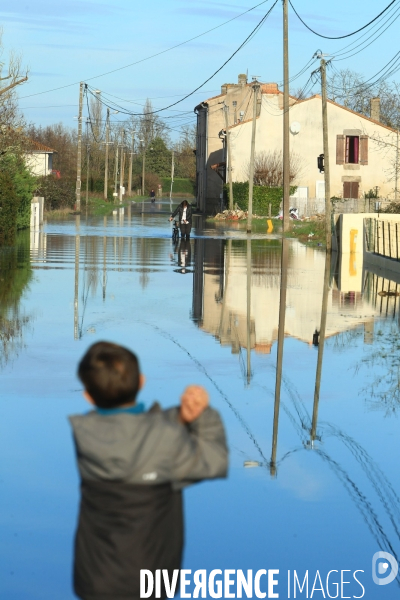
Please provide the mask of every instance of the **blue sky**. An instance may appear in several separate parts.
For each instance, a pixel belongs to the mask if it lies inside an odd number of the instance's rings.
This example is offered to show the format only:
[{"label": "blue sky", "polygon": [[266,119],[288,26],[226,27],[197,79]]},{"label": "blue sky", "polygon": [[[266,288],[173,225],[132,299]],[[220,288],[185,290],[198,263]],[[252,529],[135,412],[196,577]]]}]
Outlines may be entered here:
[{"label": "blue sky", "polygon": [[[257,4],[257,0],[236,0],[232,2],[189,0],[147,0],[142,2],[121,0],[99,2],[92,0],[65,0],[61,5],[49,0],[24,0],[20,2],[3,0],[0,22],[3,26],[5,54],[12,49],[21,54],[30,71],[29,82],[19,89],[20,105],[28,121],[44,125],[61,121],[68,126],[74,126],[73,118],[77,113],[78,81],[86,81],[104,92],[127,100],[132,110],[140,110],[146,98],[152,98],[154,108],[161,108],[196,88],[220,66],[244,40],[274,2],[269,0],[253,11],[186,44],[148,60],[142,60],[222,24]],[[261,30],[203,90],[161,115],[178,116],[178,111],[189,111],[187,121],[194,121],[193,108],[199,102],[219,92],[222,82],[236,82],[238,73],[248,71],[249,76],[258,75],[262,81],[280,82],[282,78],[282,4],[279,0]],[[293,0],[293,5],[311,27],[328,36],[343,35],[362,26],[378,14],[390,1],[340,0]],[[290,38],[290,75],[294,75],[304,67],[318,48],[329,54],[335,54],[355,38],[333,41],[320,38],[303,27],[290,7],[289,16]],[[336,67],[358,71],[368,78],[380,70],[398,51],[397,40],[399,19],[371,45],[357,55],[336,63]],[[314,65],[293,83],[293,88],[304,86]],[[101,77],[97,76],[138,61],[142,62]],[[400,0],[391,8],[400,10]],[[178,128],[179,122],[172,119],[170,123]]]}]

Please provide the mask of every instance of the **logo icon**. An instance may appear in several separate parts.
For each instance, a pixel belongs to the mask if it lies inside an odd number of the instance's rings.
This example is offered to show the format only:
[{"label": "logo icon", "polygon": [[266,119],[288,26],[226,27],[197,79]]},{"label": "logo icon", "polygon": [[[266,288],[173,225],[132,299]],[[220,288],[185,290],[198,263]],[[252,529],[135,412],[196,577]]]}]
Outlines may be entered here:
[{"label": "logo icon", "polygon": [[[386,585],[392,582],[396,577],[398,573],[398,563],[396,559],[389,553],[383,551],[379,551],[374,554],[372,560],[372,577],[375,584],[380,585]],[[388,572],[389,567],[392,569]]]}]

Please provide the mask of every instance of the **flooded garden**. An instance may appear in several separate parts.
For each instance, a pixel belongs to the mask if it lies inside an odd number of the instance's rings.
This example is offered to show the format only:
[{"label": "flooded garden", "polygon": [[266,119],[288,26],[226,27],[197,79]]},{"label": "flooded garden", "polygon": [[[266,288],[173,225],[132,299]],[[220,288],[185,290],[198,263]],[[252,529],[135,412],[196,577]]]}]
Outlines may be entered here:
[{"label": "flooded garden", "polygon": [[327,265],[324,249],[260,232],[249,236],[238,225],[213,223],[195,215],[191,239],[173,243],[168,215],[156,209],[148,214],[131,208],[106,217],[71,216],[19,235],[15,248],[0,250],[1,388],[1,512],[0,597],[6,600],[72,600],[73,543],[78,510],[79,482],[68,415],[88,411],[76,373],[77,363],[91,343],[104,339],[127,346],[138,354],[147,382],[139,398],[147,407],[157,400],[164,408],[176,404],[184,387],[192,382],[204,385],[225,423],[230,451],[229,478],[192,486],[185,491],[186,537],[183,569],[193,570],[279,570],[275,591],[282,598],[360,597],[391,600],[399,597],[400,575],[387,585],[375,585],[372,577],[373,557],[378,550],[400,557],[400,479],[399,472],[400,284],[393,275],[365,270],[361,255],[334,255]]}]

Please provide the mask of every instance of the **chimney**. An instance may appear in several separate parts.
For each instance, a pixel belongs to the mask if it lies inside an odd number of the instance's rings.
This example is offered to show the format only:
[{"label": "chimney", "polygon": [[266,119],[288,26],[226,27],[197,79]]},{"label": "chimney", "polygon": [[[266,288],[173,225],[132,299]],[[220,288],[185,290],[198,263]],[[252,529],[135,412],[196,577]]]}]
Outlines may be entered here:
[{"label": "chimney", "polygon": [[238,77],[238,84],[243,86],[247,84],[247,75],[245,74],[239,74]]},{"label": "chimney", "polygon": [[226,95],[227,93],[227,84],[225,84],[221,86],[221,94]]},{"label": "chimney", "polygon": [[380,98],[378,97],[376,98],[371,98],[370,103],[370,118],[374,120],[380,122]]}]

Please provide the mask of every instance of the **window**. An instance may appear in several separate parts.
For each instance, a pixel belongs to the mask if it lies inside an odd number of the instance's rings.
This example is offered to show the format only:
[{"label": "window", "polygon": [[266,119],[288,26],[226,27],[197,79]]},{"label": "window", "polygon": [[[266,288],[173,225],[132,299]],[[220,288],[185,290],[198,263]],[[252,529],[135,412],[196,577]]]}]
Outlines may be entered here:
[{"label": "window", "polygon": [[359,136],[346,136],[346,145],[345,162],[352,164],[359,164],[359,145],[360,140]]},{"label": "window", "polygon": [[352,135],[354,130],[352,131],[345,131],[343,135],[336,135],[336,164],[341,165],[368,165],[368,135]]},{"label": "window", "polygon": [[343,185],[343,198],[346,199],[358,199],[359,195],[359,183],[357,182],[344,182]]}]

